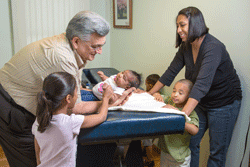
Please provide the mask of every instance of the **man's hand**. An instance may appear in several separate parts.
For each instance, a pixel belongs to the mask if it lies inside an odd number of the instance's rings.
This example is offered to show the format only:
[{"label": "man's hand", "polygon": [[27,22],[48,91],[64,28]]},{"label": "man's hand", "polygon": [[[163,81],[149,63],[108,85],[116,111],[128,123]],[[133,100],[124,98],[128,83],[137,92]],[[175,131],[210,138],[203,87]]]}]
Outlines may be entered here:
[{"label": "man's hand", "polygon": [[131,95],[132,95],[132,91],[133,92],[137,89],[134,87],[132,87],[124,91],[120,98],[117,100],[115,100],[117,101],[110,106],[120,106],[126,103]]},{"label": "man's hand", "polygon": [[153,96],[156,98],[154,99],[160,102],[164,102],[163,97],[159,94],[161,93],[156,92],[158,93],[154,93]]}]

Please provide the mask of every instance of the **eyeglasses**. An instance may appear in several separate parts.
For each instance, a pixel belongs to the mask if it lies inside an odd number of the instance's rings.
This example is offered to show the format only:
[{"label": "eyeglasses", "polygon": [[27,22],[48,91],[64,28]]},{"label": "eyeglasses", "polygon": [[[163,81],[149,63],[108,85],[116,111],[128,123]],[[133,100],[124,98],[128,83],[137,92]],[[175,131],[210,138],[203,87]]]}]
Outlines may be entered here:
[{"label": "eyeglasses", "polygon": [[98,51],[104,46],[92,46],[87,43],[87,41],[82,41],[84,42],[94,51]]}]

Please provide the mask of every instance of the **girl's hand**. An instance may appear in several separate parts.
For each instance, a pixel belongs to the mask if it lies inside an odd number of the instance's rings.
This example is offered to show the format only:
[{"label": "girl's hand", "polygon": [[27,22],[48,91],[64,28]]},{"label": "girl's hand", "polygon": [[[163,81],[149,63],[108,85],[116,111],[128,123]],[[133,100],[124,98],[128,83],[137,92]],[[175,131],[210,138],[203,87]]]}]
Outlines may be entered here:
[{"label": "girl's hand", "polygon": [[104,83],[103,86],[103,98],[107,98],[110,99],[114,93],[112,87],[106,83]]},{"label": "girl's hand", "polygon": [[159,94],[161,93],[156,92],[158,93],[154,93],[153,96],[156,98],[154,99],[160,102],[164,102],[163,97]]}]

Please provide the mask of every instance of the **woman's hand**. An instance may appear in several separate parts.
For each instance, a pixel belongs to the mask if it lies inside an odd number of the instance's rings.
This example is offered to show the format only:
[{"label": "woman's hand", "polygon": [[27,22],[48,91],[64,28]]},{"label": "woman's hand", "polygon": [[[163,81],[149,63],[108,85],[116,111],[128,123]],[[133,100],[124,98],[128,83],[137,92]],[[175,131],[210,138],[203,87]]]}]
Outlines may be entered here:
[{"label": "woman's hand", "polygon": [[164,102],[163,97],[160,95],[161,94],[157,92],[152,95],[156,98],[154,99],[160,102]]}]

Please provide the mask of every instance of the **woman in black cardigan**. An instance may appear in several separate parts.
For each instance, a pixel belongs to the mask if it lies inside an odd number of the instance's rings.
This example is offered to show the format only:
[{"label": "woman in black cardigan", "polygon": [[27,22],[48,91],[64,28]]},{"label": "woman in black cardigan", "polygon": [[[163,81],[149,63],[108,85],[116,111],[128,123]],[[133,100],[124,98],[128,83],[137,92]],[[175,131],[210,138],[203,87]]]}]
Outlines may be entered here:
[{"label": "woman in black cardigan", "polygon": [[193,82],[194,86],[189,96],[187,103],[182,110],[188,115],[194,110],[198,113],[200,121],[199,133],[191,138],[190,148],[192,152],[191,155],[191,167],[199,167],[199,162],[200,142],[207,128],[209,128],[210,144],[210,155],[207,166],[216,167],[221,167],[225,166],[226,155],[231,139],[234,126],[240,110],[242,95],[240,80],[235,70],[231,59],[223,43],[207,32],[210,30],[207,28],[202,14],[199,9],[192,7],[188,7],[183,9],[178,13],[176,21],[177,30],[176,37],[176,48],[179,48],[173,60],[168,68],[153,88],[149,92],[151,95],[155,94],[156,98],[161,99],[161,96],[157,96],[156,92],[164,86],[170,86],[176,76],[185,65],[185,78],[190,80]]}]

